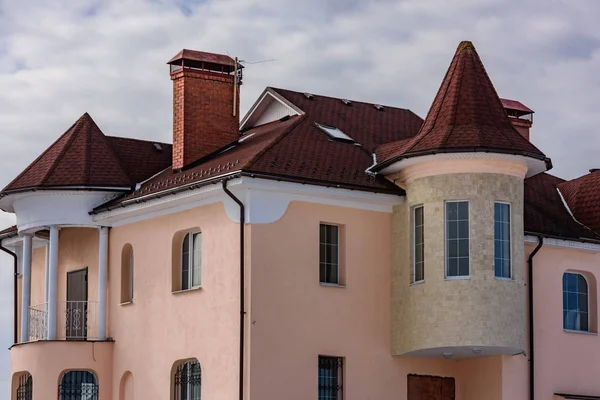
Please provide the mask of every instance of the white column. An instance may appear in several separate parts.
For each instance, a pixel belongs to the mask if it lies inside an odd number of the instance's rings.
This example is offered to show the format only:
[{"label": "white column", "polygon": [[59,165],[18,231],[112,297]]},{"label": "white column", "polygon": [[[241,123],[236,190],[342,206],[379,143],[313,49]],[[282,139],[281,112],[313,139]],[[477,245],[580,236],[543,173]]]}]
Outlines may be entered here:
[{"label": "white column", "polygon": [[108,253],[108,234],[109,230],[108,227],[101,227],[99,234],[99,255],[98,278],[98,340],[106,340],[106,311],[107,303],[106,305],[107,291],[107,275]]},{"label": "white column", "polygon": [[48,332],[47,336],[48,340],[55,340],[57,335],[56,329],[57,323],[57,319],[58,271],[59,229],[59,227],[55,226],[50,226],[49,248],[48,255],[49,255],[48,278],[48,302],[47,306],[48,316]]},{"label": "white column", "polygon": [[47,308],[48,299],[49,281],[49,242],[45,247],[45,298],[44,302]]},{"label": "white column", "polygon": [[21,343],[29,341],[29,312],[30,306],[31,284],[31,273],[32,251],[32,234],[25,234],[23,237],[23,249],[22,266],[23,270],[22,279],[22,299],[21,306],[22,304],[21,317]]}]

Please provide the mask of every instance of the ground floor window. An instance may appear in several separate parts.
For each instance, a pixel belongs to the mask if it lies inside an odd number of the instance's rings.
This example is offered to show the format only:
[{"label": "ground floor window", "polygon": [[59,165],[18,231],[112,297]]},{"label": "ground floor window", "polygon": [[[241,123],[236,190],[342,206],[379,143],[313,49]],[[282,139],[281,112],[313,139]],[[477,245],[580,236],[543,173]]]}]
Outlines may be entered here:
[{"label": "ground floor window", "polygon": [[174,400],[201,400],[201,368],[200,363],[196,360],[190,360],[178,366],[175,371],[174,380]]},{"label": "ground floor window", "polygon": [[65,373],[60,383],[59,390],[59,400],[98,400],[98,385],[97,380],[94,374],[88,371],[70,371]]},{"label": "ground floor window", "polygon": [[19,376],[18,384],[16,396],[17,400],[32,400],[32,385],[33,383],[31,374],[25,373]]},{"label": "ground floor window", "polygon": [[343,400],[343,358],[339,357],[323,356],[319,356],[318,365],[318,400]]}]

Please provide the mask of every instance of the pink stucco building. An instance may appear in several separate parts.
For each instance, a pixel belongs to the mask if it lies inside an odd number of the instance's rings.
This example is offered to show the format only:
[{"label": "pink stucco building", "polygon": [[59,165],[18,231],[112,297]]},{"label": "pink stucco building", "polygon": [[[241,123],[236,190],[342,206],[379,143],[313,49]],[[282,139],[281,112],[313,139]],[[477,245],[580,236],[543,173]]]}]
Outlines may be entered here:
[{"label": "pink stucco building", "polygon": [[500,99],[470,41],[459,46],[425,120],[409,110],[268,87],[240,120],[239,102],[243,68],[229,56],[184,50],[169,61],[173,90],[173,144],[106,135],[86,113],[0,193],[0,208],[16,214],[17,225],[0,232],[0,249],[14,256],[15,279],[14,344],[11,348],[11,399],[60,400],[276,400],[501,400],[600,399],[600,342],[598,336],[598,267],[600,263],[600,170],[568,182],[547,173],[552,161],[529,140],[533,111],[517,101]]}]

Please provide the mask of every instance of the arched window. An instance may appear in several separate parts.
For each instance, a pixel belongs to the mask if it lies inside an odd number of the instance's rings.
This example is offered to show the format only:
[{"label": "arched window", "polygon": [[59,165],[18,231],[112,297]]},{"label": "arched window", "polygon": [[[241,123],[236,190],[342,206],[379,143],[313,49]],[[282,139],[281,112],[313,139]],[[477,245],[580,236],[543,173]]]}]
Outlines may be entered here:
[{"label": "arched window", "polygon": [[582,274],[567,272],[563,274],[563,325],[565,330],[589,331],[589,297],[588,284],[586,279]]},{"label": "arched window", "polygon": [[132,246],[130,244],[126,244],[123,248],[122,252],[121,267],[121,303],[128,303],[133,301],[134,287],[134,254]]},{"label": "arched window", "polygon": [[173,379],[174,385],[174,393],[173,400],[201,400],[201,370],[200,363],[195,359],[184,362],[178,365],[175,371]]},{"label": "arched window", "polygon": [[181,258],[181,290],[184,290],[199,287],[201,286],[201,275],[202,253],[202,234],[198,231],[186,233],[183,240]]},{"label": "arched window", "polygon": [[98,400],[98,386],[96,378],[94,374],[88,371],[82,371],[69,371],[63,375],[59,388],[59,400]]},{"label": "arched window", "polygon": [[32,400],[32,375],[26,372],[19,375],[18,380],[18,384],[16,394],[16,400]]}]

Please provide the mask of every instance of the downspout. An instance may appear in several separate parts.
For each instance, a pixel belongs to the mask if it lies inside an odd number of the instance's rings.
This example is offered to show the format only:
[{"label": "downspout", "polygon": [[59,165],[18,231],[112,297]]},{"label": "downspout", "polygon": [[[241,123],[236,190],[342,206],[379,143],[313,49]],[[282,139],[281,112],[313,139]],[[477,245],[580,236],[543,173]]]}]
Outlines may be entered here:
[{"label": "downspout", "polygon": [[538,244],[528,257],[528,263],[529,285],[528,289],[529,311],[529,386],[529,399],[534,400],[534,330],[533,307],[533,258],[543,245],[543,236],[537,234]]},{"label": "downspout", "polygon": [[244,239],[245,217],[245,209],[244,205],[239,198],[236,197],[227,187],[227,180],[222,180],[222,186],[224,191],[231,199],[239,205],[240,211],[240,290],[240,332],[239,336],[240,340],[239,345],[239,400],[244,400],[244,337],[245,315],[245,299],[244,301],[245,294],[244,283],[245,279],[244,262]]},{"label": "downspout", "polygon": [[18,343],[17,332],[17,313],[18,315],[17,306],[17,299],[18,283],[17,279],[18,277],[17,254],[9,250],[2,245],[2,241],[0,239],[0,249],[6,253],[12,256],[14,261],[14,279],[13,296],[14,294],[13,303],[13,307],[14,339],[13,343],[16,344]]}]

